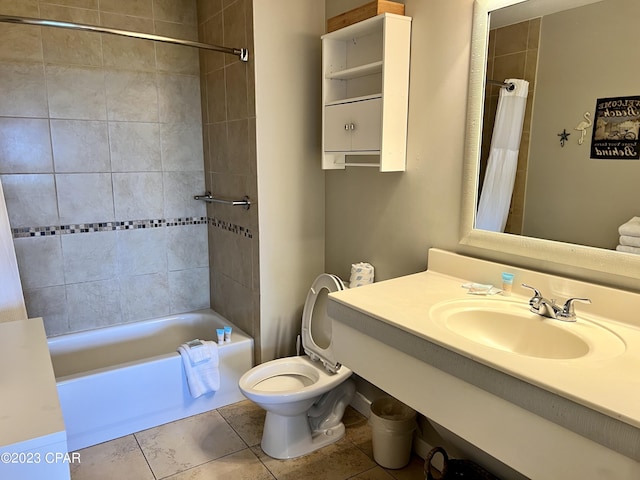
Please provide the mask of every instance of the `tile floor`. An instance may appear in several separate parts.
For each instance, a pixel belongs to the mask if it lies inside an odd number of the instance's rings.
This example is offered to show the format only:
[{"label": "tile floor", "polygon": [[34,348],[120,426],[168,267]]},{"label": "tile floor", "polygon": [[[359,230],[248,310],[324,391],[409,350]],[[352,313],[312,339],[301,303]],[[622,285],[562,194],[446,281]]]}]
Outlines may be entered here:
[{"label": "tile floor", "polygon": [[366,418],[352,408],[347,409],[343,420],[347,429],[345,437],[339,441],[301,458],[283,461],[270,458],[261,451],[260,444],[265,412],[248,400],[228,406],[80,450],[80,463],[71,464],[71,480],[99,480],[103,479],[134,480],[213,480],[217,479],[236,480],[339,480],[346,479],[373,480],[424,480],[422,459],[414,455],[408,466],[399,470],[384,469],[376,464],[373,458],[371,431]]}]

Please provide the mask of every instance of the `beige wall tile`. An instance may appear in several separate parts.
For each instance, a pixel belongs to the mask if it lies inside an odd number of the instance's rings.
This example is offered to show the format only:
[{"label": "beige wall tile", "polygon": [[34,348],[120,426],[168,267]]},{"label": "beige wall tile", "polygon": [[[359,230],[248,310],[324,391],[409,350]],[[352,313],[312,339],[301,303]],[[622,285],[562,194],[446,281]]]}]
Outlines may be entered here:
[{"label": "beige wall tile", "polygon": [[228,156],[227,161],[229,165],[228,171],[232,173],[247,174],[251,171],[249,151],[249,123],[248,119],[228,121]]},{"label": "beige wall tile", "polygon": [[197,14],[199,23],[202,23],[206,21],[212,16],[221,12],[222,8],[222,0],[197,0]]},{"label": "beige wall tile", "polygon": [[247,99],[247,64],[242,62],[237,62],[225,68],[225,74],[227,113],[227,119],[230,120],[246,118],[248,116]]},{"label": "beige wall tile", "polygon": [[228,154],[228,147],[227,122],[219,122],[221,123],[210,124],[208,128],[211,153],[210,154],[210,163],[207,170],[214,173],[223,173],[229,171],[229,166],[227,162]]},{"label": "beige wall tile", "polygon": [[109,122],[109,138],[111,157],[111,167],[113,172],[144,172],[161,171],[160,138],[160,126],[156,123],[130,122]]},{"label": "beige wall tile", "polygon": [[[69,316],[70,331],[77,331],[88,330],[122,323],[122,310],[120,300],[120,289],[118,279],[72,284],[66,284],[66,291]],[[109,478],[114,473],[117,469],[113,468],[109,470]],[[130,473],[131,469],[126,471]]]},{"label": "beige wall tile", "polygon": [[525,70],[526,56],[526,52],[522,52],[500,56],[495,58],[493,75],[494,73],[494,78],[500,79],[513,78],[523,78]]},{"label": "beige wall tile", "polygon": [[156,20],[154,23],[155,27],[155,33],[162,36],[174,37],[180,39],[198,41],[198,30],[195,24],[184,24],[160,21]]},{"label": "beige wall tile", "polygon": [[44,322],[45,329],[47,336],[53,336],[68,333],[69,329],[68,316],[65,289],[64,285],[60,285],[24,291],[25,300],[28,316],[30,318],[42,317]]},{"label": "beige wall tile", "polygon": [[192,47],[162,43],[156,44],[156,51],[157,67],[158,71],[182,74],[195,76],[199,75],[199,59],[198,50]]},{"label": "beige wall tile", "polygon": [[27,16],[32,17],[38,17],[39,11],[39,7],[38,0],[23,0],[19,1],[13,0],[0,0],[0,11],[7,15]]},{"label": "beige wall tile", "polygon": [[[11,227],[16,228],[34,226],[44,226],[57,225],[59,221],[56,199],[56,187],[53,174],[12,174],[2,176],[2,181],[6,204]],[[27,287],[53,285],[39,283],[35,285],[31,282]],[[37,272],[33,271],[34,276],[37,276]]]},{"label": "beige wall tile", "polygon": [[42,63],[18,63],[2,62],[0,66],[0,99],[0,115],[5,116],[34,117],[46,117],[48,113],[44,70]]},{"label": "beige wall tile", "polygon": [[254,321],[255,312],[251,300],[251,289],[243,286],[239,283],[224,275],[216,271],[215,263],[210,268],[212,271],[211,300],[213,309],[217,311],[251,336],[255,328]]},{"label": "beige wall tile", "polygon": [[40,0],[41,6],[49,4],[65,6],[82,8],[91,9],[98,9],[99,0]]},{"label": "beige wall tile", "polygon": [[33,61],[42,61],[43,57],[42,48],[42,44],[41,29],[37,27],[28,25],[20,25],[0,24],[0,38],[2,38],[2,42],[0,42],[0,60]]},{"label": "beige wall tile", "polygon": [[45,63],[52,63],[68,65],[77,65],[98,66],[102,66],[102,46],[100,36],[90,32],[85,32],[73,31],[61,29],[45,28],[42,32],[42,36],[44,59]]},{"label": "beige wall tile", "polygon": [[216,247],[212,249],[212,262],[216,271],[228,277],[246,288],[251,288],[252,282],[252,260],[251,247],[252,239],[237,234],[221,228],[214,228],[212,233],[213,237],[213,245]]},{"label": "beige wall tile", "polygon": [[56,172],[63,172],[67,173],[80,172],[94,173],[103,172],[109,172],[111,168],[109,153],[108,134],[107,123],[103,121],[58,120],[51,120],[51,139]]},{"label": "beige wall tile", "polygon": [[207,74],[205,79],[206,85],[207,119],[207,123],[215,123],[227,120],[226,101],[225,70],[221,69]]},{"label": "beige wall tile", "polygon": [[70,173],[68,174],[56,174],[55,178],[60,221],[64,224],[104,222],[114,221],[113,191],[111,173]]},{"label": "beige wall tile", "polygon": [[160,108],[160,122],[165,123],[192,123],[201,124],[202,117],[201,112],[201,103],[199,81],[199,76],[181,75],[157,74],[158,88],[158,97]]},{"label": "beige wall tile", "polygon": [[541,18],[537,18],[529,21],[529,25],[528,46],[527,44],[528,49],[537,49],[539,46],[539,42],[541,23]]},{"label": "beige wall tile", "polygon": [[527,47],[529,35],[529,22],[521,22],[516,24],[497,29],[496,34],[495,55],[497,56],[526,51]]},{"label": "beige wall tile", "polygon": [[155,20],[178,23],[191,24],[195,25],[197,22],[196,6],[195,1],[171,0],[153,0],[154,16]]},{"label": "beige wall tile", "polygon": [[114,205],[116,217],[120,219],[151,219],[164,218],[163,201],[163,181],[161,172],[132,172],[128,173],[113,173],[112,178],[114,193]]},{"label": "beige wall tile", "polygon": [[[62,21],[82,23],[97,25],[99,21],[99,12],[96,10],[91,10],[83,8],[73,8],[64,6],[47,4],[42,4],[40,7],[40,16],[44,18]],[[53,30],[50,28],[43,28],[43,30]]]},{"label": "beige wall tile", "polygon": [[526,53],[525,64],[524,79],[530,82],[529,91],[532,92],[535,88],[535,82],[537,73],[538,53],[538,49],[529,49]]},{"label": "beige wall tile", "polygon": [[[245,0],[239,0],[223,10],[224,38],[223,45],[236,48],[244,48],[247,42],[246,31],[245,6]],[[225,55],[226,64],[232,63],[239,60],[230,55]]]},{"label": "beige wall tile", "polygon": [[158,122],[158,97],[155,73],[133,72],[120,70],[106,71],[106,83],[108,120],[154,122]]},{"label": "beige wall tile", "polygon": [[130,70],[143,71],[155,71],[156,67],[156,46],[154,42],[146,40],[130,38],[112,35],[102,35],[102,39],[103,59],[105,67]]},{"label": "beige wall tile", "polygon": [[122,15],[127,15],[150,18],[153,18],[153,7],[152,0],[100,0],[100,8],[101,12],[107,12],[116,13]]},{"label": "beige wall tile", "polygon": [[18,265],[21,273],[21,280],[24,288],[28,290],[62,285],[64,284],[63,263],[63,258],[60,237],[54,236],[46,236],[44,237],[32,237],[16,238],[14,241]]},{"label": "beige wall tile", "polygon": [[[203,24],[202,39],[203,42],[215,45],[224,45],[223,30],[222,13],[217,14],[212,16]],[[221,68],[224,67],[225,61],[225,55],[215,52],[202,50],[201,52],[204,59],[204,73],[208,73]]]},{"label": "beige wall tile", "polygon": [[100,25],[109,28],[119,29],[151,34],[154,34],[154,25],[152,19],[143,18],[110,13],[101,13],[100,19],[101,21]]},{"label": "beige wall tile", "polygon": [[49,124],[46,119],[4,118],[0,117],[0,173],[53,173],[53,168]]},{"label": "beige wall tile", "polygon": [[46,70],[48,97],[51,118],[59,118],[89,120],[106,120],[106,105],[104,77],[104,70],[97,68],[47,65]]},{"label": "beige wall tile", "polygon": [[161,124],[161,143],[162,165],[163,171],[195,171],[204,172],[202,128],[199,124],[172,123],[172,124]]}]

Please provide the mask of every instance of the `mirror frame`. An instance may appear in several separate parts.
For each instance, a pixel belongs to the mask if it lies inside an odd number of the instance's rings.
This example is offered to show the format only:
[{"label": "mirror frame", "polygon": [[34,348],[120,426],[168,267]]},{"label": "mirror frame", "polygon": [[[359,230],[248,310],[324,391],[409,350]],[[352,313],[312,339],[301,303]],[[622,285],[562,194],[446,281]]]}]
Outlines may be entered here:
[{"label": "mirror frame", "polygon": [[479,162],[482,137],[482,124],[484,109],[484,99],[490,11],[520,3],[527,0],[475,0],[473,14],[466,128],[464,155],[460,236],[460,244],[537,260],[550,262],[560,265],[568,265],[614,275],[636,278],[640,278],[640,256],[617,251],[517,235],[480,230],[474,228],[477,192],[479,181]]}]

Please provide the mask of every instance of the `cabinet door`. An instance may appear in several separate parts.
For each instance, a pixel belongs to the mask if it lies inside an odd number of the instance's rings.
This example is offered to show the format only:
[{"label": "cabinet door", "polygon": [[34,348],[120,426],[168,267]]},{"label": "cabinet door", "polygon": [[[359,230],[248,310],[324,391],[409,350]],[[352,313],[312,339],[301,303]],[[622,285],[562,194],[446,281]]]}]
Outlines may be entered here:
[{"label": "cabinet door", "polygon": [[324,132],[324,151],[331,151],[342,152],[351,150],[351,138],[349,104],[338,104],[325,107]]},{"label": "cabinet door", "polygon": [[325,106],[325,126],[324,151],[348,152],[353,151],[379,151],[381,143],[381,129],[382,125],[381,112],[381,98],[375,98],[354,102]]},{"label": "cabinet door", "polygon": [[381,109],[381,98],[376,98],[350,103],[351,107],[352,131],[351,148],[352,151],[379,151],[381,147],[382,124]]}]

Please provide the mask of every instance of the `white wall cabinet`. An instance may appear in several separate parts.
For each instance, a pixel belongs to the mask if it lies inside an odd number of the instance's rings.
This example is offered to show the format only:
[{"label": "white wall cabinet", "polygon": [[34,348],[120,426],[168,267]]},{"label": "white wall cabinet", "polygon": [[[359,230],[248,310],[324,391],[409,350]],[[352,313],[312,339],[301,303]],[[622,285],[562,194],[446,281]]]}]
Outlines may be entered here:
[{"label": "white wall cabinet", "polygon": [[[406,154],[411,18],[404,16],[385,13],[322,36],[323,76],[323,130],[322,134],[323,154],[322,169],[343,169],[347,166],[376,166],[382,171],[404,171],[406,167]],[[377,156],[377,161],[366,163],[346,160],[353,155]]]}]

